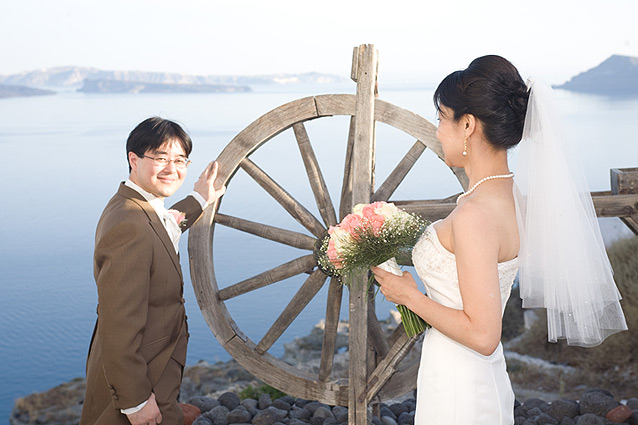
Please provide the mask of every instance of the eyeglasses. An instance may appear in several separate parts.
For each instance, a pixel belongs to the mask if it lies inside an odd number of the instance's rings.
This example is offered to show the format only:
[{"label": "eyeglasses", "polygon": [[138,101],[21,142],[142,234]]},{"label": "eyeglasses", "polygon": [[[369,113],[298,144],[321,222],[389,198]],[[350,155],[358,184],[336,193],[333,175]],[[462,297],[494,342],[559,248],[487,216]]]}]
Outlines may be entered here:
[{"label": "eyeglasses", "polygon": [[176,168],[184,169],[188,167],[191,162],[189,159],[182,157],[178,157],[172,160],[171,160],[166,157],[160,156],[156,157],[152,157],[144,155],[142,155],[143,158],[147,158],[153,160],[154,164],[159,167],[164,167],[168,166],[172,161]]}]

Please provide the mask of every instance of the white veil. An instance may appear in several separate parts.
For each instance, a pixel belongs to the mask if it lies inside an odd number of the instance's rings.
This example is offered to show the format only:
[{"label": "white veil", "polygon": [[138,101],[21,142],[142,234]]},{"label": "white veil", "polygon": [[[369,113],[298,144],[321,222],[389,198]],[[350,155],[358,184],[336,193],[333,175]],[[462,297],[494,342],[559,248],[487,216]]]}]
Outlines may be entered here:
[{"label": "white veil", "polygon": [[514,192],[521,244],[519,256],[519,277],[521,297],[525,308],[547,308],[548,340],[566,339],[568,344],[589,347],[599,345],[608,335],[628,329],[619,301],[621,297],[613,279],[613,273],[606,253],[586,179],[578,161],[563,141],[558,127],[560,119],[555,106],[554,94],[548,84],[532,80],[528,85],[531,89],[519,155]]}]

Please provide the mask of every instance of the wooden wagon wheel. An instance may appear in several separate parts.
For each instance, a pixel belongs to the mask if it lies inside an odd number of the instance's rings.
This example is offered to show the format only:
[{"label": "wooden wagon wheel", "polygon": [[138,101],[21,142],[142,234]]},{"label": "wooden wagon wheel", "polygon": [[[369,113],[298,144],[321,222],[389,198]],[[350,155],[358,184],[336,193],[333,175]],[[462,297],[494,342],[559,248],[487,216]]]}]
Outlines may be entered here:
[{"label": "wooden wagon wheel", "polygon": [[[306,121],[337,115],[354,115],[356,96],[343,94],[308,97],[290,102],[267,113],[248,126],[235,137],[217,158],[220,165],[218,177],[231,191],[230,181],[239,168],[243,169],[297,220],[310,234],[305,234],[226,215],[209,207],[191,229],[189,239],[189,250],[191,261],[191,276],[200,308],[213,333],[225,349],[250,372],[265,382],[292,395],[336,405],[348,405],[347,382],[330,380],[343,287],[337,280],[330,280],[325,321],[325,329],[319,374],[312,374],[296,369],[266,352],[277,340],[324,284],[328,277],[316,267],[313,249],[318,238],[325,234],[327,227],[337,223],[337,214],[330,199],[325,182],[304,125]],[[305,255],[253,277],[220,289],[212,266],[214,229],[217,223],[273,241],[309,251]],[[321,222],[255,164],[249,157],[257,149],[276,135],[290,129],[294,132],[321,217]],[[309,276],[288,305],[260,341],[253,342],[241,331],[229,313],[225,302],[248,292],[308,272]],[[398,372],[396,366],[415,342],[407,337],[401,325],[387,341],[381,333],[379,324],[374,314],[369,317],[370,337],[380,362],[368,382],[366,402],[389,399],[404,394],[414,388],[417,364],[412,364]],[[436,127],[416,114],[376,98],[374,119],[403,131],[417,140],[385,181],[372,195],[372,200],[388,200],[427,147],[442,158],[442,150],[435,136]],[[339,213],[340,218],[351,211],[349,188],[353,138],[351,117],[350,131]],[[463,185],[467,183],[463,171],[453,170]],[[434,209],[430,220],[442,214]]]}]

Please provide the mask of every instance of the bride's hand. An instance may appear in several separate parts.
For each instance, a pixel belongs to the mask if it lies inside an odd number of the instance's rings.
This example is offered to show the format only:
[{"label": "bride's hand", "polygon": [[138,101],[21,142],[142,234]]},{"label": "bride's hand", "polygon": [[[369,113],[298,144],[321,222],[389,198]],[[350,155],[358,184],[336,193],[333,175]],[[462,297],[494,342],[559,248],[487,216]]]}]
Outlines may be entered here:
[{"label": "bride's hand", "polygon": [[378,267],[371,267],[371,271],[374,273],[376,281],[379,283],[381,292],[387,300],[396,304],[406,305],[414,296],[416,291],[418,293],[418,286],[411,274],[405,270],[402,276],[397,276]]}]

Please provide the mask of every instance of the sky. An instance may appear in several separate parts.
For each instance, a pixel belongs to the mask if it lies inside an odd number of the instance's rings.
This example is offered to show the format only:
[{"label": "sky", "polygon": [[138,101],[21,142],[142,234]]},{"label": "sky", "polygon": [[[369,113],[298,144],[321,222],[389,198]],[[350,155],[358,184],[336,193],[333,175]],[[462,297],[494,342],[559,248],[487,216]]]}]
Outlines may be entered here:
[{"label": "sky", "polygon": [[317,0],[312,2],[304,0],[108,0],[2,0],[0,21],[0,75],[61,66],[83,66],[109,70],[134,70],[172,72],[202,75],[250,75],[280,73],[320,72],[349,77],[353,46],[373,43],[379,52],[379,81],[436,82],[454,70],[465,68],[473,58],[486,54],[499,54],[513,62],[524,77],[533,75],[554,84],[562,83],[573,76],[596,66],[614,53],[638,57],[638,33],[635,29],[638,0],[474,0]]}]

